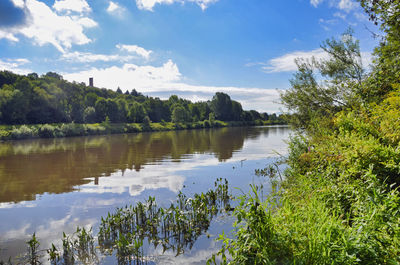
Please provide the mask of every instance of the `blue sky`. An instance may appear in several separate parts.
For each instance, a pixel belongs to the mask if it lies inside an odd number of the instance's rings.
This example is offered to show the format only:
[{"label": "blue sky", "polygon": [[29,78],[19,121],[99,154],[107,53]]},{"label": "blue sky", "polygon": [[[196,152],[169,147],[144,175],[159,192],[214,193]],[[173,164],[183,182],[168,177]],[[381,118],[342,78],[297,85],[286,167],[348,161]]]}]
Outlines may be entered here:
[{"label": "blue sky", "polygon": [[290,79],[295,70],[294,58],[315,56],[319,58],[326,56],[319,48],[320,43],[329,37],[338,37],[350,26],[355,30],[355,38],[359,38],[366,65],[370,59],[370,54],[377,42],[372,37],[370,31],[377,32],[377,28],[370,23],[357,2],[350,0],[291,0],[281,1],[259,0],[57,0],[0,0],[0,68],[24,74],[34,72],[41,74],[52,71],[62,74],[66,80],[88,83],[88,77],[94,77],[95,86],[116,90],[119,86],[123,91],[135,89],[145,94],[166,99],[173,93],[194,101],[210,99],[218,91],[226,92],[241,103],[245,109],[273,112],[279,111],[279,90],[288,88]]}]

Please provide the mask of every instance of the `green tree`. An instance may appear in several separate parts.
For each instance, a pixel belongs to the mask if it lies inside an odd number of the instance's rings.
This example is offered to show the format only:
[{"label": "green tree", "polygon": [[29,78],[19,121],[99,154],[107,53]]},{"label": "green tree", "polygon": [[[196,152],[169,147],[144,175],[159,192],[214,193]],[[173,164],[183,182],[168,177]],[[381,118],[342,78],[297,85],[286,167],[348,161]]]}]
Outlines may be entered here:
[{"label": "green tree", "polygon": [[180,122],[188,122],[190,118],[189,112],[182,106],[180,105],[178,105],[173,108],[171,119],[173,123],[174,121],[175,123]]},{"label": "green tree", "polygon": [[[360,93],[364,76],[361,63],[361,56],[358,41],[353,38],[351,30],[347,30],[342,36],[340,40],[331,39],[324,42],[322,47],[328,54],[330,58],[317,61],[314,57],[312,60],[296,59],[298,70],[290,81],[292,87],[281,94],[281,100],[283,104],[292,113],[290,122],[296,127],[301,128],[306,128],[311,120],[316,117],[329,116],[345,108],[355,106]],[[326,79],[321,82],[317,82],[317,73]]]},{"label": "green tree", "polygon": [[142,123],[147,115],[146,111],[143,105],[139,103],[135,102],[134,101],[130,107],[129,106],[128,117],[128,121],[132,122],[141,123]]},{"label": "green tree", "polygon": [[98,122],[102,122],[105,121],[107,114],[107,109],[106,105],[107,105],[106,101],[104,98],[100,97],[101,98],[98,98],[95,104],[96,117],[96,121]]},{"label": "green tree", "polygon": [[86,106],[89,106],[94,107],[96,102],[98,98],[97,94],[93,93],[95,92],[91,92],[87,94],[86,93],[85,99],[84,101]]},{"label": "green tree", "polygon": [[242,118],[243,113],[243,109],[240,103],[236,101],[232,100],[232,115],[231,113],[232,120],[236,121],[240,121]]},{"label": "green tree", "polygon": [[385,34],[384,36],[380,36],[380,42],[379,46],[375,48],[374,53],[373,70],[364,87],[362,92],[363,98],[367,101],[380,101],[388,92],[396,90],[397,83],[400,83],[400,62],[399,58],[400,44],[400,1],[396,0],[359,0],[359,1],[373,22],[380,27]]},{"label": "green tree", "polygon": [[96,122],[96,111],[94,107],[88,106],[84,111],[83,115],[83,119],[85,123],[92,123]]},{"label": "green tree", "polygon": [[232,102],[230,96],[226,94],[221,92],[217,92],[214,96],[211,102],[211,108],[215,115],[215,119],[225,121],[231,120],[232,116]]},{"label": "green tree", "polygon": [[112,99],[107,99],[106,102],[106,116],[108,116],[111,122],[116,123],[114,122],[119,122],[119,109],[118,105],[116,101]]},{"label": "green tree", "polygon": [[200,120],[201,112],[198,104],[192,103],[190,103],[188,107],[189,107],[189,111],[191,116],[192,121],[195,122],[199,121]]}]

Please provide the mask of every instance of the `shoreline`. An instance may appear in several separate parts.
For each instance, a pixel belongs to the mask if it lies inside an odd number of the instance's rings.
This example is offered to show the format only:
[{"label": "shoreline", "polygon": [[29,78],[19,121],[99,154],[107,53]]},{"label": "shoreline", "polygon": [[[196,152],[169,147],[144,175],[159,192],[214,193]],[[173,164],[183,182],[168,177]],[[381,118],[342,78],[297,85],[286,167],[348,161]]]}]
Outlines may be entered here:
[{"label": "shoreline", "polygon": [[107,135],[114,134],[147,132],[170,131],[180,130],[203,129],[212,128],[235,127],[257,126],[280,125],[287,125],[286,123],[278,122],[252,121],[248,122],[244,121],[232,121],[226,122],[217,120],[211,123],[207,120],[202,122],[182,123],[165,122],[155,123],[112,123],[108,122],[89,124],[66,123],[48,124],[34,124],[12,125],[0,125],[0,142],[16,140],[55,138],[62,138],[84,136]]}]

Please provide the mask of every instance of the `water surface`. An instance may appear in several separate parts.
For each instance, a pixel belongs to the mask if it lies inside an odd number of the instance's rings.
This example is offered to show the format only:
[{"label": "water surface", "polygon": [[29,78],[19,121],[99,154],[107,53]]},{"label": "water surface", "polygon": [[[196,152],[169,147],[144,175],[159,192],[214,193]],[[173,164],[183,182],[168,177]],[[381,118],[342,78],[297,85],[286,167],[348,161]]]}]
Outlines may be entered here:
[{"label": "water surface", "polygon": [[[41,243],[41,248],[46,248],[53,242],[59,243],[63,231],[71,234],[78,226],[93,227],[95,233],[101,217],[118,207],[144,200],[150,196],[155,196],[158,204],[166,205],[175,200],[177,193],[181,191],[189,195],[194,193],[207,191],[218,177],[228,178],[230,188],[237,187],[246,192],[249,184],[255,181],[254,170],[273,162],[278,157],[277,153],[284,155],[286,151],[285,141],[290,131],[287,127],[273,126],[271,127],[245,127],[145,133],[120,135],[20,141],[0,143],[0,260],[17,255],[26,249],[25,241],[35,232]],[[148,254],[154,263],[165,264],[202,264],[218,247],[212,238],[223,230],[228,231],[232,228],[227,216],[213,221],[207,235],[200,237],[191,249],[186,249],[185,254],[177,257],[170,250],[163,254],[161,249],[149,250]],[[107,257],[102,263],[113,263],[112,257]],[[241,191],[234,188],[233,194]]]}]

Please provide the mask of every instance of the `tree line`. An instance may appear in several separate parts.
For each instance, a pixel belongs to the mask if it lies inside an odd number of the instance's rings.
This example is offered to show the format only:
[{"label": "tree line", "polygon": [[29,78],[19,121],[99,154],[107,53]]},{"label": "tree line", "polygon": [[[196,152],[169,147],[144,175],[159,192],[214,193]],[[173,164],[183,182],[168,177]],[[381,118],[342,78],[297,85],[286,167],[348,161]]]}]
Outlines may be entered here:
[{"label": "tree line", "polygon": [[41,76],[35,73],[20,75],[7,71],[0,71],[0,124],[14,125],[23,124],[68,123],[99,123],[107,120],[113,123],[173,122],[177,123],[194,122],[208,120],[237,121],[250,122],[259,120],[274,123],[282,122],[282,117],[275,114],[260,113],[254,110],[245,111],[239,102],[231,99],[229,95],[218,91],[210,101],[194,102],[171,95],[168,100],[162,100],[157,97],[146,96],[133,89],[124,93],[119,87],[116,92],[109,89],[88,86],[83,83],[65,81],[62,76],[53,72],[49,72]]}]

